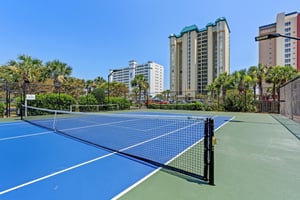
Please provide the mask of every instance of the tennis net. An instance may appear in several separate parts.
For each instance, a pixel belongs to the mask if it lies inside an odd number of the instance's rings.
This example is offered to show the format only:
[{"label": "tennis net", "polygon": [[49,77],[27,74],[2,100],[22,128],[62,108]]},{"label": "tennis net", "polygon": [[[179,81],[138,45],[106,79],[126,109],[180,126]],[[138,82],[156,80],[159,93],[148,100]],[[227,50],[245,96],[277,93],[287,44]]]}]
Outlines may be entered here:
[{"label": "tennis net", "polygon": [[93,112],[110,111],[115,111],[119,110],[119,105],[117,104],[105,104],[101,105],[70,105],[70,111],[72,112],[76,111],[77,112]]},{"label": "tennis net", "polygon": [[121,155],[137,159],[165,169],[174,171],[206,181],[210,184],[213,184],[213,148],[212,144],[213,130],[213,120],[196,116],[151,115],[113,113],[86,113],[62,111],[45,109],[27,106],[24,113],[23,120],[42,127],[53,130],[56,132],[86,143],[115,152]]}]

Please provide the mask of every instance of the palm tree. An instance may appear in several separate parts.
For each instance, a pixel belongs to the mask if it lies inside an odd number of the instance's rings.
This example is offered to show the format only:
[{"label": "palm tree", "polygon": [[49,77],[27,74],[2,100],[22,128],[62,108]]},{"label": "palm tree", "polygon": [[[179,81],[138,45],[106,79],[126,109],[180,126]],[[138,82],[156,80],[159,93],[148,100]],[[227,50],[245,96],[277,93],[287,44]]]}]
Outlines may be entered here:
[{"label": "palm tree", "polygon": [[215,80],[213,83],[213,86],[215,89],[216,94],[217,98],[217,106],[219,110],[220,98],[221,89],[222,87],[221,82],[216,79]]},{"label": "palm tree", "polygon": [[272,84],[272,91],[271,89],[272,93],[272,97],[274,101],[276,97],[276,89],[280,83],[283,75],[283,70],[281,66],[276,66],[274,67],[270,67],[267,72],[266,77],[266,82]]},{"label": "palm tree", "polygon": [[166,90],[162,92],[163,98],[164,100],[169,101],[170,95],[170,90]]},{"label": "palm tree", "polygon": [[280,85],[281,85],[296,77],[299,73],[300,75],[300,72],[296,71],[298,70],[296,69],[291,66],[286,66],[284,67],[283,68],[283,75]]},{"label": "palm tree", "polygon": [[139,107],[141,107],[141,101],[142,91],[145,91],[149,86],[143,74],[139,74],[134,77],[134,78],[131,82],[131,86],[134,87],[138,88],[139,102]]},{"label": "palm tree", "polygon": [[42,61],[38,59],[34,59],[30,56],[23,55],[19,55],[17,60],[11,60],[6,64],[9,68],[11,74],[13,74],[14,78],[17,79],[20,84],[22,84],[25,82],[29,82],[33,83],[34,82],[38,82],[40,77],[41,77],[43,67],[42,62]]},{"label": "palm tree", "polygon": [[99,77],[96,77],[93,81],[96,87],[101,85],[101,84],[106,82],[106,81],[103,77],[97,76]]},{"label": "palm tree", "polygon": [[133,88],[132,93],[133,91],[135,102],[139,101],[138,100],[139,92],[139,89],[137,88]]},{"label": "palm tree", "polygon": [[72,77],[67,77],[65,78],[64,87],[62,88],[62,92],[69,94],[75,98],[75,99],[79,99],[80,96],[84,95],[85,83],[86,82],[82,79],[80,79]]},{"label": "palm tree", "polygon": [[94,87],[94,81],[90,80],[86,80],[85,82],[85,86],[86,94],[91,93]]},{"label": "palm tree", "polygon": [[215,86],[215,84],[213,83],[209,84],[206,86],[206,89],[210,95],[211,100],[213,100],[215,94],[214,94],[216,89]]},{"label": "palm tree", "polygon": [[276,92],[278,96],[279,94],[279,90],[280,86],[289,80],[293,78],[298,74],[297,70],[289,66],[281,67],[283,66],[276,66],[268,69],[266,77],[266,82],[272,84],[272,90],[271,88],[273,100],[277,99],[276,98]]},{"label": "palm tree", "polygon": [[129,91],[128,87],[123,83],[117,82],[112,82],[111,85],[111,96],[118,97],[126,97]]},{"label": "palm tree", "polygon": [[13,69],[12,71],[12,67],[4,65],[2,66],[0,66],[0,78],[7,80],[9,82],[18,82],[18,77],[19,77],[14,71]]},{"label": "palm tree", "polygon": [[256,71],[256,77],[259,90],[259,100],[262,100],[263,92],[263,86],[262,88],[263,83],[265,80],[266,75],[268,67],[265,65],[259,64]]},{"label": "palm tree", "polygon": [[219,86],[222,93],[222,98],[224,104],[226,96],[227,90],[231,87],[232,83],[232,80],[230,76],[230,75],[226,74],[228,73],[226,72],[223,73],[222,72],[216,80],[215,79],[216,85],[218,88]]},{"label": "palm tree", "polygon": [[252,66],[248,69],[247,73],[250,78],[251,78],[251,82],[250,84],[252,85],[253,95],[254,100],[256,100],[256,90],[258,83],[258,70],[257,66]]},{"label": "palm tree", "polygon": [[233,83],[234,83],[236,89],[238,90],[239,94],[242,94],[245,89],[245,85],[244,85],[245,83],[246,69],[241,69],[243,70],[235,71],[232,75],[233,79]]},{"label": "palm tree", "polygon": [[251,86],[251,83],[253,83],[251,76],[247,74],[247,70],[246,69],[242,69],[242,70],[237,71],[233,73],[233,81],[235,84],[235,86],[239,93],[239,95],[244,95],[244,107],[243,105],[244,111],[248,110],[246,109],[247,103],[247,90],[248,92]]},{"label": "palm tree", "polygon": [[65,63],[61,62],[58,60],[54,60],[46,63],[46,69],[45,73],[46,73],[45,77],[48,77],[52,79],[55,87],[60,88],[62,83],[65,81],[65,78],[70,76],[72,72],[72,68]]}]

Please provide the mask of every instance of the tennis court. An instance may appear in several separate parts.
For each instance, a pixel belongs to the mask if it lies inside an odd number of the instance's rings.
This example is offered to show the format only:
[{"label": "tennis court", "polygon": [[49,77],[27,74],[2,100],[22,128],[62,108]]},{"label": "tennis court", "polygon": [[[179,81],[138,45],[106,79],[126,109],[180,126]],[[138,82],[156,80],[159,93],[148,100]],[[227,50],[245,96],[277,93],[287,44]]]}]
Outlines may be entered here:
[{"label": "tennis court", "polygon": [[[203,128],[202,121],[209,117],[214,118],[214,128],[218,129],[232,118],[228,116],[202,116],[173,113],[133,112],[135,113],[123,113],[113,118],[109,115],[101,115],[101,121],[97,115],[89,115],[78,118],[76,114],[66,117],[64,113],[55,116],[55,120],[44,113],[42,117],[30,116],[26,118],[30,123],[22,121],[0,123],[0,152],[1,158],[0,177],[0,199],[111,199],[120,197],[132,188],[140,184],[162,167],[167,166],[187,172],[187,175],[198,175],[202,177],[202,167],[192,163],[204,159],[195,154],[188,155],[203,139]],[[184,160],[179,159],[186,156]]]}]

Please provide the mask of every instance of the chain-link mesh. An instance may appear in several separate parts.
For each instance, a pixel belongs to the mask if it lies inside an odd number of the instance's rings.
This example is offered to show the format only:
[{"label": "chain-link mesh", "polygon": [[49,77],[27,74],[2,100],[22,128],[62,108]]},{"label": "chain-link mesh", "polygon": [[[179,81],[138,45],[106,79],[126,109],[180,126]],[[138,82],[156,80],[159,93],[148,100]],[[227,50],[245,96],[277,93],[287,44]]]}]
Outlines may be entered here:
[{"label": "chain-link mesh", "polygon": [[295,121],[300,122],[300,76],[298,76],[298,77],[290,81],[284,85],[280,88],[280,114],[281,114]]}]

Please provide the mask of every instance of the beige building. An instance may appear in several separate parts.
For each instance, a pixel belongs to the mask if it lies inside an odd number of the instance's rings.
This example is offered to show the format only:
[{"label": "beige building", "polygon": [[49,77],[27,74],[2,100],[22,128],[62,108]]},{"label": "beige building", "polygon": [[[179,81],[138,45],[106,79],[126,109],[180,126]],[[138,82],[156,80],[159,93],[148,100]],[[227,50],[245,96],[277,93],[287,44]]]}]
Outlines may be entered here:
[{"label": "beige building", "polygon": [[[268,66],[291,66],[299,70],[300,70],[300,41],[294,40],[288,38],[280,37],[267,40],[263,40],[259,42],[259,63]],[[282,13],[277,14],[276,22],[274,23],[262,26],[259,27],[259,35],[265,35],[273,33],[278,33],[282,35],[293,37],[300,37],[300,14],[296,12],[286,14]]]},{"label": "beige building", "polygon": [[207,24],[205,28],[200,29],[195,25],[184,27],[179,35],[172,34],[169,36],[170,44],[170,90],[172,95],[176,96],[177,99],[194,99],[197,94],[207,94],[206,86],[214,81],[214,79],[218,77],[220,73],[227,72],[229,73],[230,69],[230,31],[227,22],[225,18],[219,18],[213,23]]}]

